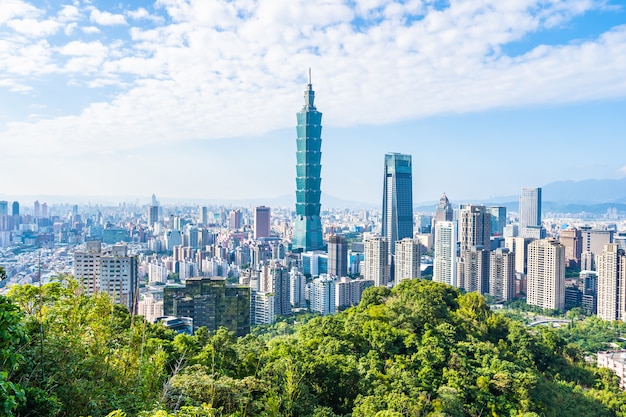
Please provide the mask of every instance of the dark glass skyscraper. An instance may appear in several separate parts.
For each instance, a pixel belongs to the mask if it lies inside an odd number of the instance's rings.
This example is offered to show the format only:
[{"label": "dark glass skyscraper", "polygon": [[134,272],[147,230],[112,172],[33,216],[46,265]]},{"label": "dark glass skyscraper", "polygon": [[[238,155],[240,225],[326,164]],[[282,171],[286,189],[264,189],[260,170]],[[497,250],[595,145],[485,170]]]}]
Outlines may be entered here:
[{"label": "dark glass skyscraper", "polygon": [[304,105],[301,111],[297,113],[297,162],[296,169],[297,173],[296,180],[296,216],[294,228],[293,249],[306,251],[323,249],[324,245],[322,237],[322,230],[320,217],[321,177],[321,125],[322,113],[318,112],[314,104],[315,93],[313,91],[309,72],[309,82],[308,87],[304,94]]},{"label": "dark glass skyscraper", "polygon": [[411,155],[396,153],[389,153],[385,155],[384,176],[382,232],[383,237],[386,237],[389,244],[389,250],[393,254],[395,250],[395,242],[404,238],[413,238],[413,213],[412,190],[412,168]]}]

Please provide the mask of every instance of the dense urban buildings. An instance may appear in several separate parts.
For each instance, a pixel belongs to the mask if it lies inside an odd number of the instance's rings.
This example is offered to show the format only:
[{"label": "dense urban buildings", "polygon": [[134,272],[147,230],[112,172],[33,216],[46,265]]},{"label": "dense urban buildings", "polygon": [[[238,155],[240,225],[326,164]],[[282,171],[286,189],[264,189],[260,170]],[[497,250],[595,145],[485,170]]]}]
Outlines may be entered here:
[{"label": "dense urban buildings", "polygon": [[320,214],[321,206],[320,202],[321,194],[321,129],[322,113],[318,112],[314,104],[315,93],[313,92],[309,71],[309,81],[307,89],[304,94],[304,105],[301,111],[297,113],[297,143],[296,161],[296,213],[293,236],[293,249],[303,251],[321,250],[324,246]]}]

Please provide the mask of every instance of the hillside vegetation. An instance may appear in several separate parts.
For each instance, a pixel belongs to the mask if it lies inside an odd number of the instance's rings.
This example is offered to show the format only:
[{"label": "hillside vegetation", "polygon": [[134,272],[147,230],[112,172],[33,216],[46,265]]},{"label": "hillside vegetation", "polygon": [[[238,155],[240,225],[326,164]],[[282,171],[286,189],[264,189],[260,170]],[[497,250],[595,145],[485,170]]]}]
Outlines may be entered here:
[{"label": "hillside vegetation", "polygon": [[0,314],[7,319],[0,322],[1,359],[4,372],[0,373],[5,413],[20,416],[239,416],[385,417],[408,416],[626,416],[626,395],[619,390],[615,375],[585,362],[581,348],[567,341],[549,327],[530,330],[500,314],[492,314],[483,297],[475,293],[462,294],[452,287],[430,281],[410,280],[391,290],[379,287],[367,289],[360,304],[337,315],[313,318],[290,334],[265,339],[250,335],[238,339],[222,328],[213,335],[202,329],[193,336],[179,335],[130,315],[103,295],[84,297],[74,283],[13,287],[8,299],[1,298]]}]

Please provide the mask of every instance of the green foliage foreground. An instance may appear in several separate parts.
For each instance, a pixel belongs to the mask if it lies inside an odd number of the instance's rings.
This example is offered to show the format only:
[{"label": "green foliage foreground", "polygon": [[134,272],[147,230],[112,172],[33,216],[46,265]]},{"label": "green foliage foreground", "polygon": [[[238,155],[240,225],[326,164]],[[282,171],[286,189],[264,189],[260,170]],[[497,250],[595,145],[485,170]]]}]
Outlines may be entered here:
[{"label": "green foliage foreground", "polygon": [[[85,297],[75,286],[46,285],[42,290],[25,286],[11,292],[12,303],[0,304],[11,317],[20,317],[10,304],[22,308],[21,329],[14,320],[0,331],[19,334],[24,328],[30,341],[6,344],[2,348],[19,354],[0,383],[15,393],[10,403],[4,402],[5,412],[20,416],[142,416],[146,417],[191,416],[272,416],[351,417],[442,416],[626,416],[626,396],[619,390],[615,375],[584,362],[582,351],[549,328],[529,329],[489,310],[482,296],[472,293],[461,295],[455,288],[429,281],[409,280],[392,290],[380,287],[367,289],[359,305],[337,315],[315,318],[297,328],[294,333],[266,340],[250,335],[238,339],[224,329],[212,334],[202,329],[193,336],[179,335],[131,316],[122,308],[112,305],[106,296]],[[40,324],[44,329],[42,350]]]}]

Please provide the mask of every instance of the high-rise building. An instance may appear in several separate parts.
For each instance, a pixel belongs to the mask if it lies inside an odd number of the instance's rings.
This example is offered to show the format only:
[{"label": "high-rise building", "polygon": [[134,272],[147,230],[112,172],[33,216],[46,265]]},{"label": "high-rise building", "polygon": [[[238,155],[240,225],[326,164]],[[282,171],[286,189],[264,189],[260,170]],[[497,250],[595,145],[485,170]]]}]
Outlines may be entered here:
[{"label": "high-rise building", "polygon": [[240,229],[242,226],[242,215],[241,210],[231,210],[230,214],[229,215],[229,228],[235,230]]},{"label": "high-rise building", "polygon": [[485,248],[490,248],[491,222],[491,216],[483,205],[463,205],[459,212],[459,234],[460,249],[461,253],[472,248],[474,246],[481,246]]},{"label": "high-rise building", "polygon": [[363,291],[367,288],[374,285],[373,281],[360,279],[353,279],[346,277],[342,277],[336,281],[335,288],[336,303],[336,308],[340,310],[351,306],[358,305],[361,299]]},{"label": "high-rise building", "polygon": [[435,218],[435,222],[444,221],[453,221],[453,209],[445,193],[444,193],[437,204]]},{"label": "high-rise building", "polygon": [[99,280],[100,276],[101,243],[98,241],[85,242],[85,250],[76,250],[74,253],[74,263],[73,261],[74,276],[82,286],[83,291],[88,295],[92,295],[99,290],[100,286]]},{"label": "high-rise building", "polygon": [[130,256],[126,245],[114,245],[109,253],[102,255],[100,259],[100,267],[99,290],[108,293],[116,303],[125,305],[132,312],[136,312],[139,294],[138,277],[138,262],[136,256]]},{"label": "high-rise building", "polygon": [[395,270],[394,279],[395,285],[399,284],[402,280],[408,279],[419,278],[421,277],[420,263],[420,244],[412,238],[405,238],[395,242],[395,260],[394,264]]},{"label": "high-rise building", "polygon": [[12,215],[15,216],[19,216],[20,214],[20,206],[18,201],[14,201],[12,204]]},{"label": "high-rise building", "polygon": [[489,293],[499,301],[507,301],[513,299],[515,295],[515,253],[506,248],[499,248],[490,253],[489,284]]},{"label": "high-rise building", "polygon": [[458,286],[468,292],[477,292],[481,294],[487,294],[489,291],[489,270],[490,250],[481,246],[472,246],[471,248],[461,253],[463,272],[460,276],[463,280]]},{"label": "high-rise building", "polygon": [[311,311],[321,313],[319,314],[326,315],[335,313],[336,309],[335,280],[331,278],[326,274],[322,274],[317,278],[313,280],[311,284],[310,307]]},{"label": "high-rise building", "polygon": [[273,324],[275,317],[275,307],[274,303],[275,299],[275,294],[270,292],[270,293],[265,292],[251,291],[251,305],[250,318],[251,324],[257,325],[262,324]]},{"label": "high-rise building", "polygon": [[148,226],[153,228],[155,224],[159,222],[159,206],[155,205],[151,205],[149,206],[148,207]]},{"label": "high-rise building", "polygon": [[254,235],[255,239],[262,238],[270,237],[270,221],[271,211],[269,207],[264,206],[260,206],[255,208],[254,215]]},{"label": "high-rise building", "polygon": [[597,315],[604,320],[610,321],[626,319],[626,254],[615,244],[606,244],[602,253],[596,256],[597,274]]},{"label": "high-rise building", "polygon": [[491,236],[503,236],[504,231],[504,227],[506,226],[507,217],[506,212],[506,207],[497,206],[487,207],[487,211],[491,216]]},{"label": "high-rise building", "polygon": [[364,256],[365,268],[364,275],[365,279],[374,281],[374,286],[386,286],[390,280],[390,273],[388,260],[389,252],[387,239],[383,237],[377,236],[367,239],[364,243]]},{"label": "high-rise building", "polygon": [[560,231],[559,242],[565,246],[565,253],[566,263],[572,266],[580,266],[582,250],[582,234],[580,230],[572,226],[570,226],[565,229]]},{"label": "high-rise building", "polygon": [[296,155],[297,159],[296,170],[296,216],[294,225],[293,250],[305,251],[322,250],[324,245],[320,215],[321,181],[321,149],[322,113],[318,112],[314,104],[315,93],[312,88],[309,70],[309,80],[308,87],[304,94],[304,106],[297,114],[297,150]]},{"label": "high-rise building", "polygon": [[519,200],[519,232],[522,237],[526,237],[527,233],[526,228],[531,227],[541,227],[542,225],[541,221],[542,203],[542,188],[522,188]]},{"label": "high-rise building", "polygon": [[8,201],[0,201],[0,216],[7,216],[8,214]]},{"label": "high-rise building", "polygon": [[586,258],[586,262],[581,262],[585,267],[586,270],[596,270],[596,264],[595,260],[599,254],[603,251],[606,244],[613,243],[614,230],[610,230],[594,229],[589,226],[582,226],[581,231],[582,243],[581,241],[582,249],[581,258]]},{"label": "high-rise building", "polygon": [[41,217],[41,205],[37,199],[34,203],[34,217],[37,218]]},{"label": "high-rise building", "polygon": [[395,251],[395,242],[404,238],[413,238],[413,212],[412,189],[412,168],[411,155],[407,155],[398,153],[389,153],[385,155],[383,193],[382,224],[382,236],[386,238],[389,245],[389,250],[392,255]]},{"label": "high-rise building", "polygon": [[457,282],[456,262],[457,254],[457,223],[454,221],[437,221],[435,228],[434,257],[433,264],[433,281],[445,283],[457,287]]},{"label": "high-rise building", "polygon": [[563,245],[552,239],[542,239],[531,242],[528,246],[527,291],[527,303],[531,305],[535,305],[545,309],[563,310],[565,303],[565,249]]},{"label": "high-rise building", "polygon": [[348,248],[348,244],[345,237],[341,235],[331,235],[328,240],[328,274],[332,277],[343,277],[347,276]]}]

